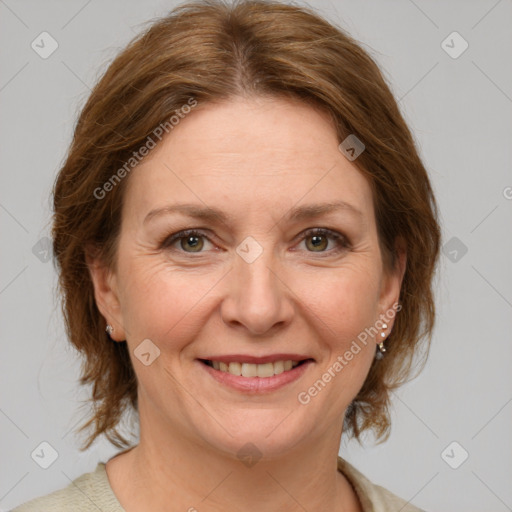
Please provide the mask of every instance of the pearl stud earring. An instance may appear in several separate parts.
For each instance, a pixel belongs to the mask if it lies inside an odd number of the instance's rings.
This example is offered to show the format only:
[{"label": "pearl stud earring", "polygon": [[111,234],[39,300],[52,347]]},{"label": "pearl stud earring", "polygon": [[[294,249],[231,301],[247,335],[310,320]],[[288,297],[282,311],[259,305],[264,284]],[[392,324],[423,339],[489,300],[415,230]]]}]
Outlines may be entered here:
[{"label": "pearl stud earring", "polygon": [[[380,335],[382,339],[378,344],[378,349],[380,349],[376,352],[376,356],[379,360],[383,357],[383,353],[387,351],[386,350],[383,343],[386,336],[385,332],[381,332]],[[385,323],[383,323],[382,328],[385,329],[389,326]]]}]

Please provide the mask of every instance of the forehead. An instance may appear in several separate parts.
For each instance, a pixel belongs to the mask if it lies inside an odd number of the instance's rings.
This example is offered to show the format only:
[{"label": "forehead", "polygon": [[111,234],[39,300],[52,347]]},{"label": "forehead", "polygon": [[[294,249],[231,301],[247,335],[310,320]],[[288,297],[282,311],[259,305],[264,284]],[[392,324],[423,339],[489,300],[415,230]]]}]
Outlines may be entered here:
[{"label": "forehead", "polygon": [[354,165],[339,151],[336,131],[327,115],[301,102],[271,98],[237,99],[224,102],[200,104],[174,127],[170,133],[135,169],[130,177],[125,203],[129,203],[132,211],[147,211],[174,201],[200,203],[238,210],[240,214],[247,213],[248,208],[265,209],[288,208],[299,202],[308,203],[346,201],[361,210],[365,216],[371,216],[373,212],[370,187],[366,179]]}]

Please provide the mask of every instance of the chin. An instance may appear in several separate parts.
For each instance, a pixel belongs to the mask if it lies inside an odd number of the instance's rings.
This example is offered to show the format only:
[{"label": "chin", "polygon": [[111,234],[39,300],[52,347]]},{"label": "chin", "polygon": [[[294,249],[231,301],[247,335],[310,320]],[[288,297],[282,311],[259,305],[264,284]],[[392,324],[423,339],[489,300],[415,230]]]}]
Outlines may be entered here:
[{"label": "chin", "polygon": [[[302,442],[305,442],[310,428],[304,418],[299,418],[300,412],[285,408],[272,411],[262,409],[244,412],[236,417],[224,417],[222,427],[213,420],[203,422],[196,428],[206,444],[228,456],[239,460],[244,463],[248,460],[265,460],[283,457]],[[206,424],[212,427],[205,431]],[[215,423],[215,428],[211,423]]]}]

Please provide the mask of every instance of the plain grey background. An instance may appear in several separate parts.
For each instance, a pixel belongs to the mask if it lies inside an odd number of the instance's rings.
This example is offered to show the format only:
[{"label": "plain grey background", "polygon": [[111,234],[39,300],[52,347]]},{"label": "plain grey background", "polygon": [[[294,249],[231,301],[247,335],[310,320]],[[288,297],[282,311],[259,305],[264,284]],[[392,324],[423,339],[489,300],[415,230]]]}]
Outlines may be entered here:
[{"label": "plain grey background", "polygon": [[[440,206],[444,246],[436,289],[438,316],[429,362],[422,374],[395,394],[392,433],[389,441],[379,446],[343,441],[340,453],[374,481],[428,511],[512,511],[512,335],[512,231],[512,141],[512,5],[510,0],[454,1],[311,0],[308,4],[356,37],[381,66],[412,130],[431,177]],[[2,397],[0,406],[1,448],[0,508],[5,511],[33,497],[59,489],[119,451],[105,442],[96,442],[87,453],[80,453],[72,429],[84,421],[78,403],[89,395],[77,384],[80,362],[65,340],[61,316],[54,294],[56,276],[44,244],[50,228],[50,189],[70,141],[76,116],[95,82],[117,52],[142,28],[141,24],[172,9],[175,1],[40,1],[0,0],[0,106],[1,154],[0,219],[2,239],[0,276]],[[59,457],[45,470],[30,456],[45,441],[57,451]],[[52,41],[40,33],[48,32],[59,47],[44,59],[30,45],[45,37],[47,51]]]}]

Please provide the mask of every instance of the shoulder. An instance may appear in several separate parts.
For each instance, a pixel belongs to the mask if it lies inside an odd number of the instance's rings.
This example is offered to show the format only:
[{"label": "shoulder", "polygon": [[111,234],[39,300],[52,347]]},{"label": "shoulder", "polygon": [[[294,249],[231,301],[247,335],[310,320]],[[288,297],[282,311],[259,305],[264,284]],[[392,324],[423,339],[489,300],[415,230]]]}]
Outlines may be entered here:
[{"label": "shoulder", "polygon": [[105,464],[100,461],[93,472],[85,473],[75,479],[66,487],[24,503],[13,509],[11,512],[56,512],[73,510],[75,512],[85,512],[101,510],[103,512],[125,512],[113,492],[110,486],[105,468]]},{"label": "shoulder", "polygon": [[338,469],[343,473],[353,486],[363,506],[363,512],[392,512],[399,510],[402,512],[426,512],[411,504],[404,499],[394,494],[382,486],[377,485],[372,482],[358,470],[341,457],[338,457]]}]

